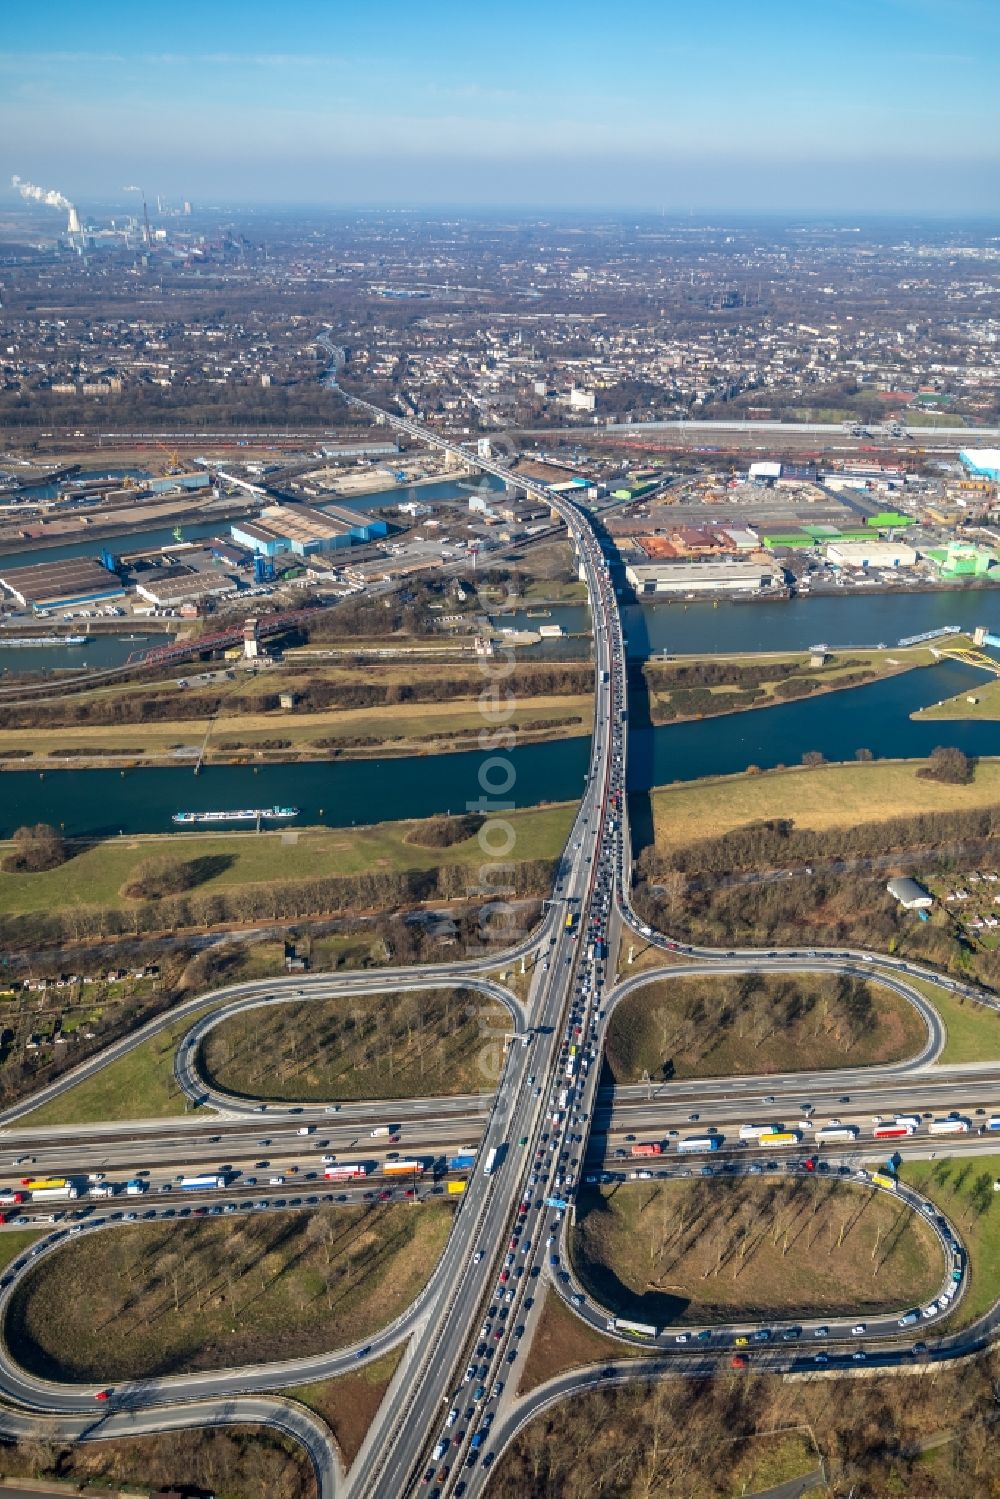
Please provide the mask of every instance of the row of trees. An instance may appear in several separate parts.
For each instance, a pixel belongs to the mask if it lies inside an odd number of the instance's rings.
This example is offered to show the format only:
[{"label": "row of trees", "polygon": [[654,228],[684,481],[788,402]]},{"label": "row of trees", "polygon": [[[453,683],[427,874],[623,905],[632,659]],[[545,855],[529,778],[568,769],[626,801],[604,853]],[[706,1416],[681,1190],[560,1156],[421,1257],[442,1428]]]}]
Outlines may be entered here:
[{"label": "row of trees", "polygon": [[[295,881],[277,881],[168,895],[161,899],[147,899],[129,908],[86,906],[0,917],[0,943],[12,948],[33,948],[60,943],[121,936],[135,937],[159,932],[294,919],[341,911],[382,911],[429,900],[466,898],[476,879],[476,870],[465,865],[443,865],[429,870],[373,871],[352,876],[318,877]],[[536,860],[509,865],[510,893],[516,897],[547,895],[554,876],[554,861]]]}]

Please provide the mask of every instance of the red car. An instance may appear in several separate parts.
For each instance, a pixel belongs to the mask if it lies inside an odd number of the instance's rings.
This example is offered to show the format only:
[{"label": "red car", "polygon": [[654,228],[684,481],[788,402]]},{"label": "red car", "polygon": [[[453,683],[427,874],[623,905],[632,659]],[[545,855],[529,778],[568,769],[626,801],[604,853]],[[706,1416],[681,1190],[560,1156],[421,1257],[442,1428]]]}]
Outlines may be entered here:
[{"label": "red car", "polygon": [[731,1362],[732,1369],[743,1369],[747,1368],[749,1361],[747,1356],[740,1354],[732,1355]]},{"label": "red car", "polygon": [[97,1392],[94,1397],[97,1402],[108,1402],[112,1392],[110,1389],[104,1389]]}]

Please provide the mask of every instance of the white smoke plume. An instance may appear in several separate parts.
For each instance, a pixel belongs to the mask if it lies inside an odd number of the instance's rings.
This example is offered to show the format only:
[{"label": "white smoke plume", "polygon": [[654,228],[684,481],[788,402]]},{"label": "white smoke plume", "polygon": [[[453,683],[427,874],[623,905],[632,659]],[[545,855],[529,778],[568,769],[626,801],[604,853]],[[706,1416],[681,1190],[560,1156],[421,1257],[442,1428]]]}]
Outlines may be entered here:
[{"label": "white smoke plume", "polygon": [[22,179],[16,173],[11,180],[12,186],[17,189],[24,200],[35,201],[58,209],[71,210],[72,204],[59,190],[48,190]]}]

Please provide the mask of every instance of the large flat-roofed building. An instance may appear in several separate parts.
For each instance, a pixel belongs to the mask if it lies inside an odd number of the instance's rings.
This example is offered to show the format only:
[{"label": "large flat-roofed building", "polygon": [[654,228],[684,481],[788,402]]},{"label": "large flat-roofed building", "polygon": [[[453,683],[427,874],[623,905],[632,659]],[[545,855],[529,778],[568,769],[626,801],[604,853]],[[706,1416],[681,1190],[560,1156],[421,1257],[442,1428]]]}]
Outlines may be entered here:
[{"label": "large flat-roofed building", "polygon": [[348,440],[343,442],[322,444],[319,451],[325,459],[340,459],[393,456],[399,452],[399,445],[397,441],[385,438],[363,440]]},{"label": "large flat-roofed building", "polygon": [[332,505],[323,508],[301,505],[276,504],[266,508],[255,521],[233,523],[231,527],[232,540],[259,554],[274,557],[287,553],[303,557],[319,552],[345,548],[386,536],[388,527],[386,522],[347,507]]},{"label": "large flat-roofed building", "polygon": [[236,586],[229,577],[213,569],[194,571],[182,568],[156,569],[143,575],[136,585],[136,593],[159,608],[173,608],[190,604],[198,604],[210,599],[221,598],[236,592]]},{"label": "large flat-roofed building", "polygon": [[759,592],[770,585],[775,575],[775,565],[766,562],[689,560],[685,561],[650,563],[633,563],[626,567],[626,578],[638,595],[714,592],[731,592],[750,593]]},{"label": "large flat-roofed building", "polygon": [[124,596],[126,590],[120,578],[95,559],[77,557],[5,570],[0,560],[0,583],[15,599],[20,606],[39,612],[54,608],[65,608],[100,602]]},{"label": "large flat-roofed building", "polygon": [[827,560],[836,566],[852,570],[889,569],[914,566],[918,556],[917,551],[909,545],[884,542],[857,543],[849,542],[838,542],[828,546],[826,552]]}]

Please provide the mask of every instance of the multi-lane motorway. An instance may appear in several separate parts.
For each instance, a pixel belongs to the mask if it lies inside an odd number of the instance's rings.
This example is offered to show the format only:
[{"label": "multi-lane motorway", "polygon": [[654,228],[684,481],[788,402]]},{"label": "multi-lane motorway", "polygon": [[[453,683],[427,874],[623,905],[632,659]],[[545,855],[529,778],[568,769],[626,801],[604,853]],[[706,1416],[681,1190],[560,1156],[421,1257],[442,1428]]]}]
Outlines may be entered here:
[{"label": "multi-lane motorway", "polygon": [[[977,1151],[989,1146],[974,1130],[1000,1103],[1000,1068],[944,1068],[936,1063],[945,1037],[938,1016],[908,979],[937,977],[916,964],[852,951],[696,950],[650,930],[631,908],[631,860],[626,797],[626,687],[620,618],[606,560],[586,512],[487,459],[483,468],[529,491],[560,515],[574,543],[590,597],[595,643],[595,724],[586,782],[543,924],[512,952],[452,964],[241,985],[214,997],[210,1014],[199,997],[0,1115],[0,1188],[17,1185],[21,1173],[144,1176],[149,1188],[135,1203],[81,1204],[8,1270],[0,1287],[0,1317],[22,1274],[73,1235],[114,1233],[130,1212],[175,1222],[195,1211],[268,1212],[393,1190],[379,1173],[390,1153],[372,1133],[390,1121],[400,1125],[401,1150],[433,1160],[461,1145],[479,1149],[444,1255],[417,1301],[392,1325],[362,1346],[275,1365],[115,1385],[93,1424],[95,1388],[40,1381],[26,1374],[0,1343],[0,1393],[13,1409],[0,1412],[0,1429],[21,1435],[41,1411],[67,1436],[167,1429],[170,1425],[262,1420],[295,1432],[311,1456],[325,1497],[336,1491],[388,1499],[416,1492],[476,1493],[508,1438],[543,1403],[601,1379],[615,1380],[647,1372],[646,1362],[566,1375],[525,1402],[515,1397],[520,1368],[547,1288],[565,1296],[576,1313],[606,1328],[609,1312],[591,1305],[564,1266],[569,1203],[585,1175],[625,1174],[633,1137],[662,1141],[656,1172],[751,1170],[738,1125],[754,1117],[795,1127],[801,1139],[774,1151],[774,1170],[785,1170],[810,1150],[864,1191],[860,1172],[884,1156],[870,1136],[876,1114],[965,1112],[974,1129],[941,1149]],[[620,933],[672,952],[662,976],[705,971],[845,971],[879,978],[897,990],[925,1018],[925,1041],[917,1056],[895,1066],[601,1089],[600,1073],[607,1028],[615,1005],[658,971],[615,978]],[[514,1033],[495,1091],[467,1097],[378,1104],[282,1105],[234,1097],[206,1083],[197,1070],[201,1040],[224,1015],[252,1007],[436,985],[465,985],[507,1006]],[[192,1111],[175,1120],[37,1131],[29,1111],[82,1080],[180,1017],[192,1020],[176,1051],[175,1075]],[[264,1392],[343,1372],[406,1340],[404,1356],[351,1473],[342,1475],[315,1421]],[[709,1373],[728,1365],[732,1342],[714,1334],[693,1348],[661,1330],[656,1372]],[[868,1362],[888,1367],[909,1358],[914,1335],[896,1320],[854,1336]],[[678,1162],[673,1143],[694,1129],[717,1131],[725,1140],[710,1164]],[[796,1342],[775,1328],[775,1341],[754,1345],[754,1360],[778,1372],[805,1366]],[[224,1169],[231,1180],[223,1206],[211,1193],[179,1201],[177,1176]],[[322,1179],[322,1154],[372,1166],[366,1183],[333,1188]],[[809,1129],[834,1118],[858,1128],[850,1149],[814,1151]],[[372,418],[467,458],[464,450],[415,424],[357,402]],[[495,975],[523,955],[532,961],[527,995],[518,1000]],[[948,1356],[993,1336],[990,1319],[963,1336],[937,1340],[934,1357]],[[432,1172],[407,1188],[419,1198],[444,1191]],[[933,1148],[924,1130],[899,1143],[902,1151]],[[937,1225],[954,1255],[953,1230]]]}]

